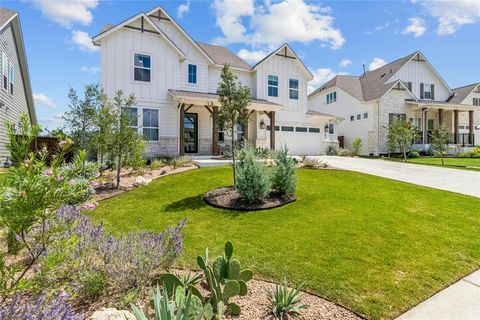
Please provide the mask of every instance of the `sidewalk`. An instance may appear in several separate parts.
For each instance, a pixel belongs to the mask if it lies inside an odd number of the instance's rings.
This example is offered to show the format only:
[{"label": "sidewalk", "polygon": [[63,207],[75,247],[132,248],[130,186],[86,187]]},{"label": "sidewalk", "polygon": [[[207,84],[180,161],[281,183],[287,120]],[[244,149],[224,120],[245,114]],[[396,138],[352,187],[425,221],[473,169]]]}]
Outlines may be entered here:
[{"label": "sidewalk", "polygon": [[480,270],[477,271],[467,276],[433,296],[397,318],[397,320],[456,320],[476,320],[480,319]]}]

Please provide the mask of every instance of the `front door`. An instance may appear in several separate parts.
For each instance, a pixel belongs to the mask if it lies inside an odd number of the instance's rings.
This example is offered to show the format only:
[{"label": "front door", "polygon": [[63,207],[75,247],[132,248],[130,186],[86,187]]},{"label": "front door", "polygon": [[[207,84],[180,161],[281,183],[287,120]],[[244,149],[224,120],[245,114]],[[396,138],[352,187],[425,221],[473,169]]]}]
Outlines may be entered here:
[{"label": "front door", "polygon": [[185,113],[184,122],[184,143],[185,153],[198,153],[198,113]]}]

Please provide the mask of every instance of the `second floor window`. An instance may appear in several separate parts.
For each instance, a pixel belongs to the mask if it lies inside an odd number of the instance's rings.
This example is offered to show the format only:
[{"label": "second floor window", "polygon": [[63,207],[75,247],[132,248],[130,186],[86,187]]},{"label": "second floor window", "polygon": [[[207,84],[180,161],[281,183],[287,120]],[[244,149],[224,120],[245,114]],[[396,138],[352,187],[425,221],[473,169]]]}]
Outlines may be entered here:
[{"label": "second floor window", "polygon": [[326,103],[329,104],[335,102],[336,102],[336,91],[332,92],[328,94],[327,93],[326,99]]},{"label": "second floor window", "polygon": [[478,106],[480,106],[480,98],[473,98],[473,105]]},{"label": "second floor window", "polygon": [[150,82],[151,78],[151,59],[149,55],[138,54],[134,54],[134,80],[137,81]]},{"label": "second floor window", "polygon": [[299,92],[299,81],[295,79],[289,79],[289,98],[291,99],[298,100]]},{"label": "second floor window", "polygon": [[14,65],[11,63],[10,62],[9,69],[9,90],[11,95],[13,95],[14,87]]},{"label": "second floor window", "polygon": [[188,83],[195,84],[197,83],[197,65],[192,64],[188,64]]},{"label": "second floor window", "polygon": [[143,108],[143,124],[142,122],[143,130],[143,135],[145,140],[150,141],[158,141],[159,139],[159,116],[158,109],[155,109]]},{"label": "second floor window", "polygon": [[278,77],[276,76],[269,75],[268,78],[268,96],[273,97],[278,97]]}]

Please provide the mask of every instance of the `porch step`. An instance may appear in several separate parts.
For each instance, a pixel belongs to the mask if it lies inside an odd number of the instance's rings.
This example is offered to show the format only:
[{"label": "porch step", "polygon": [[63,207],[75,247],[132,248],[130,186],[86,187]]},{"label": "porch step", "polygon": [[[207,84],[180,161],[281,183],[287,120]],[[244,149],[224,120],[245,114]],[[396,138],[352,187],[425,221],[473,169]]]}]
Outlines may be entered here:
[{"label": "porch step", "polygon": [[212,157],[206,158],[195,157],[194,159],[193,157],[193,163],[197,165],[197,166],[201,168],[212,167],[216,167],[227,166],[231,164],[233,160],[215,159],[210,158]]}]

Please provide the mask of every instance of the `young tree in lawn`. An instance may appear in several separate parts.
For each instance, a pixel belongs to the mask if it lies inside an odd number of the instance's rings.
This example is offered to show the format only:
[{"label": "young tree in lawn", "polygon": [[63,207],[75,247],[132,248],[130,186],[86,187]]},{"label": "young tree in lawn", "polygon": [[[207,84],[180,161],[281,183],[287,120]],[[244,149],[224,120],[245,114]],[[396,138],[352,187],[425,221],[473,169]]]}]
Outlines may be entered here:
[{"label": "young tree in lawn", "polygon": [[448,146],[450,139],[450,133],[445,125],[446,124],[442,124],[439,129],[435,130],[431,133],[431,137],[432,141],[431,143],[433,151],[435,152],[435,155],[441,158],[442,166],[444,165],[444,156],[447,154],[448,150]]},{"label": "young tree in lawn", "polygon": [[84,99],[80,99],[75,89],[70,88],[68,96],[70,100],[69,109],[63,116],[69,133],[73,141],[73,147],[75,151],[86,150],[90,153],[93,152],[91,143],[95,130],[95,119],[97,111],[101,105],[105,103],[106,99],[102,89],[99,84],[88,84],[85,87]]},{"label": "young tree in lawn", "polygon": [[105,158],[108,154],[112,145],[111,141],[113,136],[112,131],[117,122],[117,119],[114,112],[112,112],[111,106],[106,101],[106,97],[102,95],[102,99],[105,98],[105,102],[100,105],[98,110],[96,110],[95,119],[94,117],[95,130],[93,134],[91,143],[93,148],[97,153],[100,164],[103,164]]},{"label": "young tree in lawn", "polygon": [[405,162],[407,162],[407,153],[410,149],[414,139],[416,138],[418,134],[416,128],[412,123],[408,122],[398,119],[394,119],[389,126],[388,136],[387,140],[393,142],[397,149],[398,149],[402,152]]},{"label": "young tree in lawn", "polygon": [[122,90],[117,91],[111,107],[111,112],[114,114],[115,122],[114,126],[112,127],[109,153],[116,161],[116,187],[120,189],[120,177],[122,164],[129,159],[138,159],[141,155],[144,149],[144,142],[142,137],[138,132],[136,128],[132,128],[131,126],[134,116],[132,115],[131,108],[135,101],[134,95],[130,95],[125,97]]},{"label": "young tree in lawn", "polygon": [[236,189],[236,171],[235,154],[236,148],[235,129],[237,125],[245,126],[249,120],[249,111],[247,108],[251,101],[251,94],[249,88],[238,83],[237,82],[237,76],[231,72],[228,64],[225,64],[222,69],[221,76],[221,81],[217,90],[217,94],[220,96],[219,101],[221,105],[219,109],[218,118],[219,124],[228,132],[230,132],[232,148],[234,188]]}]

